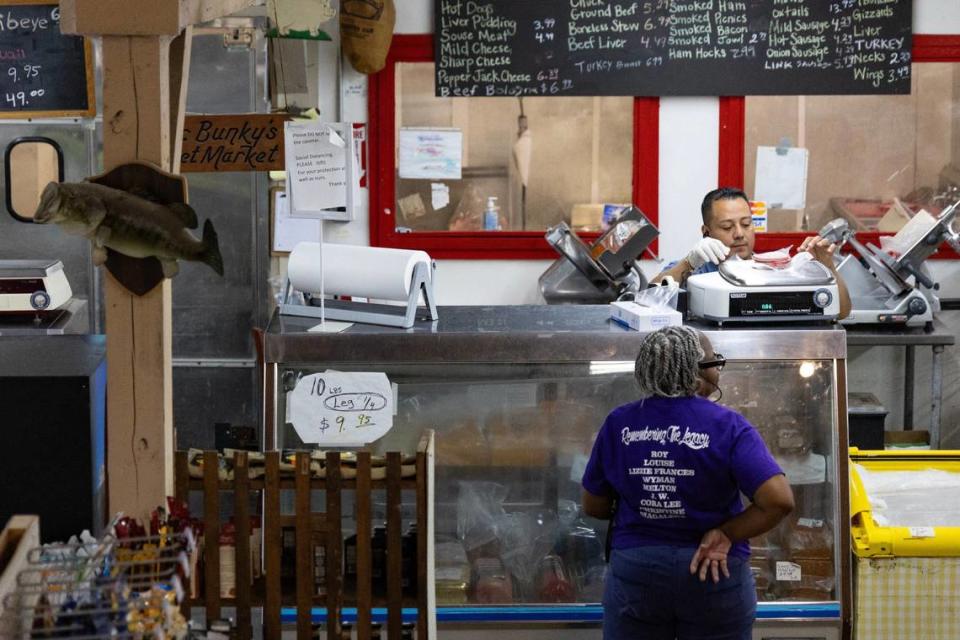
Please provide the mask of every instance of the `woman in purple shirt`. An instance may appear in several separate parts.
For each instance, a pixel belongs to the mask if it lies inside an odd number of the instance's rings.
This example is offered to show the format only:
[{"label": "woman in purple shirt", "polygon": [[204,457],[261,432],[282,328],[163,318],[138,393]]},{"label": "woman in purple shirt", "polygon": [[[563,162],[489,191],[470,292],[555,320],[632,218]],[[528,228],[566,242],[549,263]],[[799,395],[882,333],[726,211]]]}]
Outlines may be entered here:
[{"label": "woman in purple shirt", "polygon": [[[614,409],[601,426],[583,477],[583,507],[588,516],[612,518],[612,550],[604,597],[604,639],[749,640],[756,609],[756,594],[749,563],[749,539],[773,528],[794,508],[793,496],[786,478],[754,427],[736,412],[705,399],[719,388],[719,373],[725,362],[701,333],[686,327],[667,327],[644,337],[634,369],[642,400]],[[744,509],[741,493],[752,501]]]}]

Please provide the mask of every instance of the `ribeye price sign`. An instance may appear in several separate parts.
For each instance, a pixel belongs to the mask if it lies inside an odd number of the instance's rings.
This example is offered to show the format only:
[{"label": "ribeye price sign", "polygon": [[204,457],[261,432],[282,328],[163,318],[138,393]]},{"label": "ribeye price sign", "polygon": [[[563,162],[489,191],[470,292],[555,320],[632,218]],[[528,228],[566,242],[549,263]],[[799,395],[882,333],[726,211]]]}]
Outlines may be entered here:
[{"label": "ribeye price sign", "polygon": [[0,118],[18,118],[80,116],[92,116],[96,113],[91,46],[83,37],[63,35],[60,30],[60,10],[57,2],[0,0]]}]

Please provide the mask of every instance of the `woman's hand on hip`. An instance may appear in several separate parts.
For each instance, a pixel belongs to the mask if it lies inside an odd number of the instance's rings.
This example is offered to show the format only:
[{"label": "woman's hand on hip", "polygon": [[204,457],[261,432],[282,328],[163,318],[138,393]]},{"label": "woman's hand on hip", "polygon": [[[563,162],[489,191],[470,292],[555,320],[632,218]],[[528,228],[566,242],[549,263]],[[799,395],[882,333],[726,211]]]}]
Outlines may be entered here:
[{"label": "woman's hand on hip", "polygon": [[699,574],[700,581],[706,581],[708,570],[715,584],[719,582],[721,572],[724,577],[730,576],[727,564],[727,555],[731,547],[731,541],[720,529],[711,529],[705,533],[699,546],[694,553],[690,566],[690,574]]}]

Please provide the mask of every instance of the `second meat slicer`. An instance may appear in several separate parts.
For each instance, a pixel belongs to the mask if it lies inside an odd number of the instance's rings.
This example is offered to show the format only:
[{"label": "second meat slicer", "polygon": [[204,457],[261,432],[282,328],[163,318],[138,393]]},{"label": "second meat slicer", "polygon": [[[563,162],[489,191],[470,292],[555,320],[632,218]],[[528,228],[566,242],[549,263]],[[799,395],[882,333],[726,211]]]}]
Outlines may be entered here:
[{"label": "second meat slicer", "polygon": [[911,326],[928,326],[941,308],[936,292],[939,288],[924,263],[945,241],[960,252],[960,235],[953,227],[960,201],[944,209],[937,218],[924,211],[918,213],[894,236],[886,240],[883,250],[870,243],[861,244],[844,219],[835,219],[820,229],[820,235],[841,247],[848,244],[855,252],[839,260],[838,271],[849,291],[852,309],[844,324],[889,324]]},{"label": "second meat slicer", "polygon": [[603,304],[616,300],[625,293],[638,291],[648,286],[637,260],[660,233],[638,208],[631,206],[623,211],[608,230],[588,247],[564,222],[547,230],[546,239],[561,256],[539,278],[541,295],[548,304]]}]

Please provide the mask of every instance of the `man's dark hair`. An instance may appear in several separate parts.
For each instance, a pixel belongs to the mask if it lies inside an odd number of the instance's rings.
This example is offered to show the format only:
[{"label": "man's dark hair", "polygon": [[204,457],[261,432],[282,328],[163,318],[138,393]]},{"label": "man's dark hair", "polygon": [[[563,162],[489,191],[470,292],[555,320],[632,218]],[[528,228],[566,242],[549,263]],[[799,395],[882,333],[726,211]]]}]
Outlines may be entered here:
[{"label": "man's dark hair", "polygon": [[702,218],[705,225],[709,225],[710,220],[712,216],[712,209],[713,203],[719,200],[742,198],[749,206],[749,199],[743,190],[730,187],[722,187],[711,191],[706,194],[702,202],[701,207]]}]

